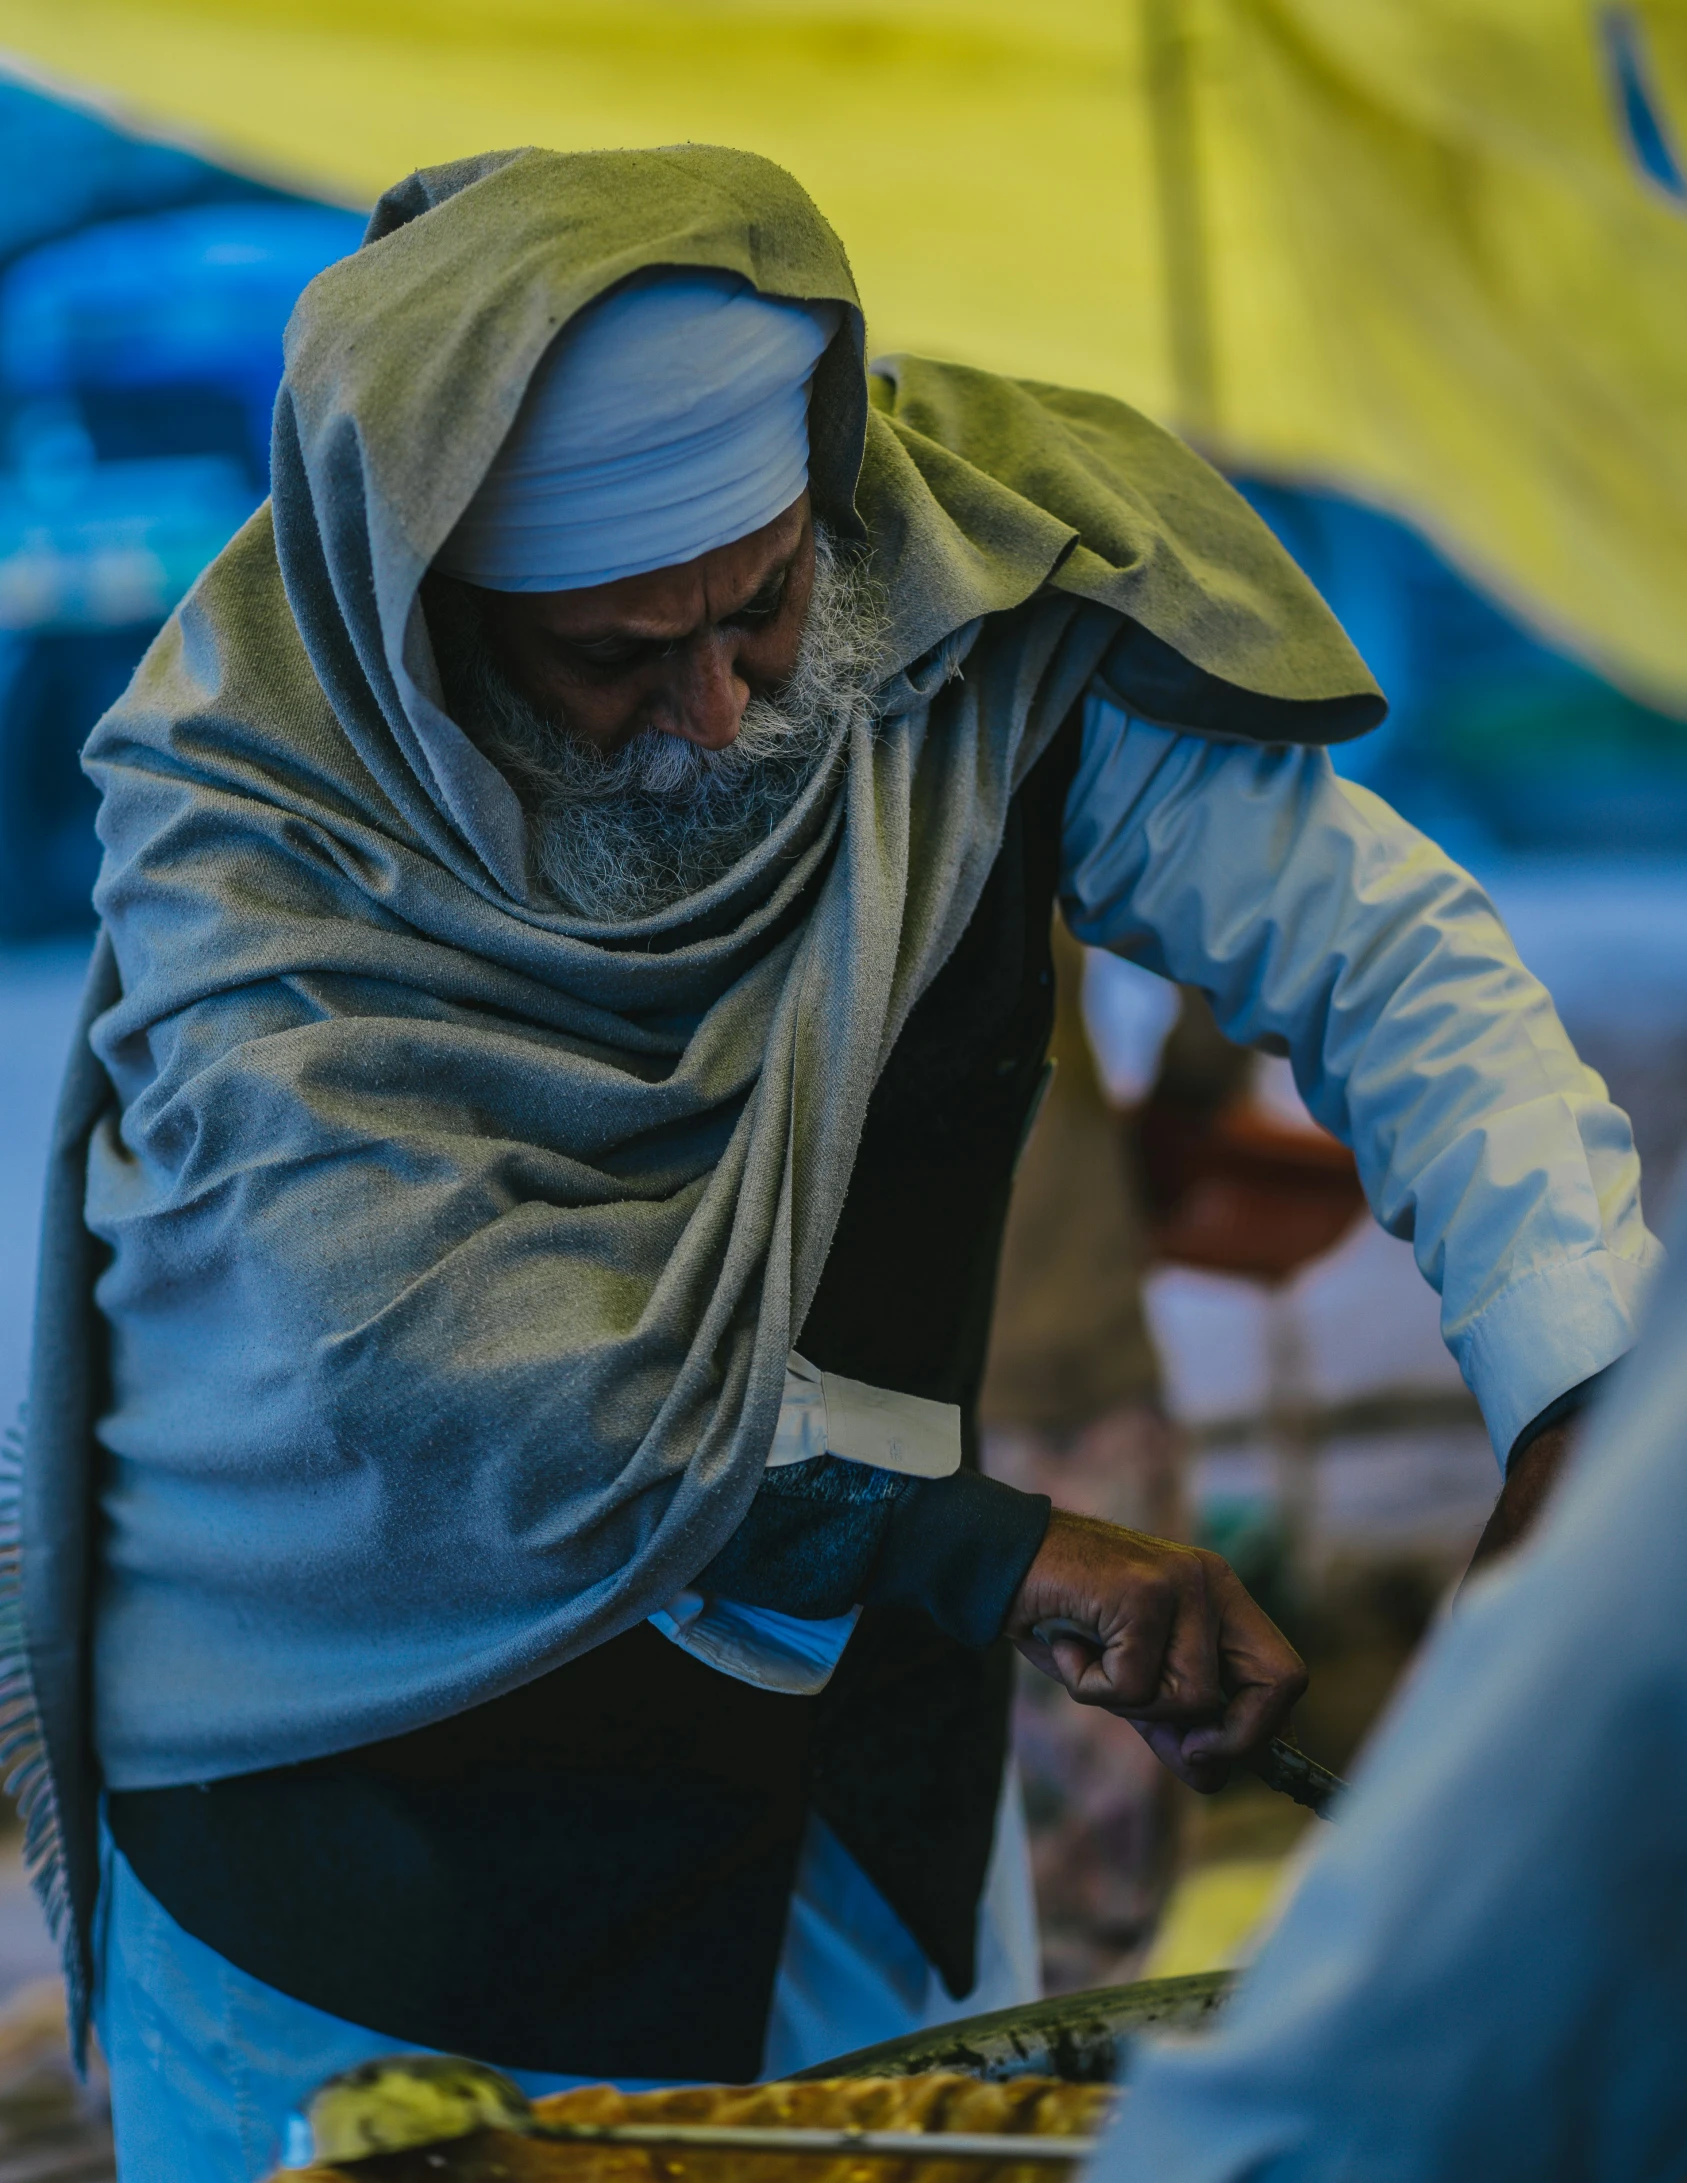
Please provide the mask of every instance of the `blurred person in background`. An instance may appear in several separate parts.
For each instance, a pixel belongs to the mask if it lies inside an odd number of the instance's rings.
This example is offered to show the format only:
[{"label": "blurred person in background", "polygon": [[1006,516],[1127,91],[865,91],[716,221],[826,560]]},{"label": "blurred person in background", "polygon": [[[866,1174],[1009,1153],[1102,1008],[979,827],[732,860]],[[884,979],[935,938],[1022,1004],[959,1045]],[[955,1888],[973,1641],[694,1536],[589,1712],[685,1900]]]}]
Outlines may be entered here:
[{"label": "blurred person in background", "polygon": [[1687,2007],[1681,1973],[1687,1945],[1687,1290],[1677,1261],[1638,1352],[1616,1375],[1550,1513],[1524,1549],[1467,1584],[1369,1748],[1333,1827],[1322,1829],[1288,1906],[1212,2035],[1139,2055],[1128,2102],[1094,2173],[1098,2183],[1321,2183],[1362,2176],[1431,2183],[1669,2183],[1687,2167]]},{"label": "blurred person in background", "polygon": [[[988,1364],[979,1400],[983,1465],[989,1475],[1085,1514],[1160,1537],[1186,1538],[1177,1435],[1162,1406],[1159,1363],[1142,1306],[1150,1243],[1127,1133],[1102,1084],[1083,1019],[1083,953],[1059,925],[1052,936],[1057,993],[1047,1086],[1018,1166],[1002,1249]],[[1178,1809],[1172,1780],[1125,1723],[1096,1708],[1072,1707],[1049,1679],[1027,1672],[1017,1680],[1013,1745],[1024,1788],[1045,1980],[1056,1991],[1120,1982],[1137,1972],[1175,1871]]]},{"label": "blurred person in background", "polygon": [[[1017,1169],[1001,1255],[988,1365],[979,1401],[985,1471],[1060,1506],[1167,1538],[1201,1537],[1208,1511],[1188,1505],[1185,1437],[1164,1406],[1161,1365],[1146,1316],[1144,1284],[1154,1263],[1193,1265],[1275,1283],[1331,1246],[1366,1209],[1349,1153],[1309,1124],[1286,1132],[1249,1103],[1258,1056],[1223,1037],[1200,990],[1146,978],[1115,956],[1084,952],[1058,923],[1051,938],[1057,983],[1047,1085]],[[1181,1860],[1187,1803],[1127,1724],[1097,1709],[1067,1706],[1056,1686],[1027,1668],[1016,1680],[1014,1749],[1025,1797],[1046,1983],[1056,1992],[1116,1983],[1140,1974]],[[1280,1519],[1202,1542],[1244,1557],[1239,1572],[1281,1618],[1296,1608]]]},{"label": "blurred person in background", "polygon": [[57,1132],[23,1480],[24,1653],[11,1689],[33,1827],[78,2003],[95,2001],[126,2174],[244,2177],[271,2160],[284,2113],[321,2076],[395,2044],[457,2048],[544,2082],[771,2074],[1036,1988],[1023,1830],[1004,1777],[1008,1637],[1079,1700],[1125,1713],[1185,1781],[1211,1788],[1285,1722],[1303,1670],[1222,1561],[979,1476],[975,1414],[1003,1217],[1052,1022],[1049,920],[1206,991],[1228,1036],[1287,1050],[1313,1115],[1352,1141],[1374,1211],[1414,1244],[1508,1471],[1492,1538],[1522,1526],[1559,1459],[1564,1409],[1627,1348],[1651,1258],[1630,1137],[1473,883],[1377,800],[1338,782],[1320,745],[1374,724],[1382,699],[1329,613],[1255,518],[1198,458],[1120,404],[907,357],[866,374],[862,316],[840,243],[788,175],[754,157],[700,147],[658,153],[493,155],[413,177],[382,200],[363,251],[311,285],[290,328],[270,502],[198,583],[88,747],[102,799],[101,942]]}]

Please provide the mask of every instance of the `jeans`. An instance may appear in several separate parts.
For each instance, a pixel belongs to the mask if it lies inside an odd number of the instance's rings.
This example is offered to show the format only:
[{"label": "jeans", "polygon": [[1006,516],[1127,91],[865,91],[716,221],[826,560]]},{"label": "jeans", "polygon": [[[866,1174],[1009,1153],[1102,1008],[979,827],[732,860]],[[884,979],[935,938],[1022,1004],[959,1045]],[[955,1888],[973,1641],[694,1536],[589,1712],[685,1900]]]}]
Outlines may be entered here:
[{"label": "jeans", "polygon": [[[303,2004],[250,1976],[183,1930],[143,1886],[109,1836],[104,1834],[96,1948],[96,2026],[110,2074],[120,2183],[256,2183],[289,2151],[288,2122],[323,2079],[403,2043]],[[954,2002],[882,1896],[823,1823],[812,1819],[800,1860],[764,2051],[764,2074],[777,2077],[880,2040],[1037,1996],[1036,1929],[1018,1784],[1010,1779],[999,1810],[996,1841],[980,1915],[979,1981],[962,2003]],[[584,2078],[511,2070],[505,2072],[531,2094],[567,2088]]]}]

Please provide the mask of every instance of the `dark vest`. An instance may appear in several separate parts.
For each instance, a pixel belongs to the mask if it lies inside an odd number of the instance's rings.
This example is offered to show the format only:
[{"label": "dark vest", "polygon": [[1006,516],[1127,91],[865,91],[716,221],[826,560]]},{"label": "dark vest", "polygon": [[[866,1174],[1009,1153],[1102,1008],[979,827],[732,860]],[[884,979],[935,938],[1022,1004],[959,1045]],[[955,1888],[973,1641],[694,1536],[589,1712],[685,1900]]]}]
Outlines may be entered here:
[{"label": "dark vest", "polygon": [[[750,2080],[757,2074],[799,1844],[811,1809],[830,1823],[960,1999],[974,1984],[976,1921],[1005,1759],[1011,1656],[1004,1643],[974,1651],[946,1637],[916,1608],[869,1607],[827,1689],[810,1699],[757,1690],[702,1666],[644,1625],[509,1695],[421,1731],[317,1762],[183,1788],[113,1794],[110,1825],[141,1880],[188,1931],[267,1984],[400,2043],[436,2046],[513,2067],[618,2077]],[[976,1408],[1013,1171],[1040,1086],[1054,1011],[1049,926],[1059,869],[1061,816],[1079,745],[1075,716],[1011,801],[1002,847],[960,944],[914,1009],[875,1088],[837,1235],[797,1346],[815,1364],[870,1383],[961,1405],[966,1461],[976,1462]]]}]

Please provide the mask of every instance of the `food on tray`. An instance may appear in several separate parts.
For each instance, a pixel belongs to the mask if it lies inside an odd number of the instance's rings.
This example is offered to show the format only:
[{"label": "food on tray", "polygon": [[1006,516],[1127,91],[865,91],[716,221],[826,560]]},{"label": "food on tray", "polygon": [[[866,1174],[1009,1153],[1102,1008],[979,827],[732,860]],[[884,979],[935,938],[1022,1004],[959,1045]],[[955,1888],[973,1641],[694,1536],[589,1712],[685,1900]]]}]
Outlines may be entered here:
[{"label": "food on tray", "polygon": [[1072,2169],[1028,2159],[997,2165],[941,2158],[943,2132],[1067,2137],[1092,2135],[1104,2126],[1114,2101],[1112,2088],[1031,2076],[990,2084],[964,2074],[936,2072],[913,2076],[783,2082],[748,2087],[708,2086],[626,2094],[604,2086],[587,2087],[534,2101],[537,2123],[675,2123],[741,2127],[855,2128],[930,2133],[934,2139],[932,2159],[568,2145],[494,2128],[416,2151],[380,2155],[351,2165],[288,2170],[284,2183],[326,2183],[353,2176],[377,2183],[1064,2183]]}]

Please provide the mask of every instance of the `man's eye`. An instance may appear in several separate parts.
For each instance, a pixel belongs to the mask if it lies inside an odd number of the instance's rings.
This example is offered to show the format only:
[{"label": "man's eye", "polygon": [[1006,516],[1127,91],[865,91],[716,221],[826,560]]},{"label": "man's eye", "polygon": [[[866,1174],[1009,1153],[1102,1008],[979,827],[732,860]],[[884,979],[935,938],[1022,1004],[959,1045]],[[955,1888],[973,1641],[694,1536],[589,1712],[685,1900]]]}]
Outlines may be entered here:
[{"label": "man's eye", "polygon": [[617,669],[632,666],[659,655],[666,648],[645,641],[628,639],[607,638],[599,640],[579,641],[571,644],[568,649],[579,660],[594,667]]},{"label": "man's eye", "polygon": [[764,587],[742,608],[728,619],[733,623],[741,626],[762,627],[776,619],[783,606],[788,578],[783,574],[773,583]]}]

